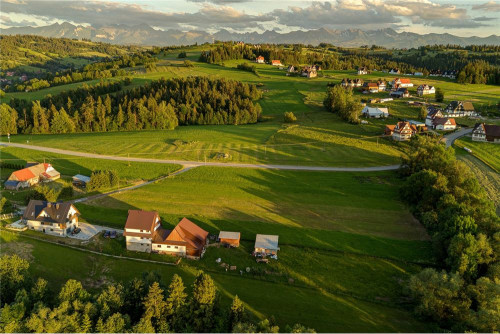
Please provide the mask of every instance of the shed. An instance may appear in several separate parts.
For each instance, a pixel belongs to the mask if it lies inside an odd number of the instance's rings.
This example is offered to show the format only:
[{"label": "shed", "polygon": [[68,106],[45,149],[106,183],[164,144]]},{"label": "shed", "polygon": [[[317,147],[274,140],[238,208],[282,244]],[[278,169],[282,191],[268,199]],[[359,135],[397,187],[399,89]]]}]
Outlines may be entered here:
[{"label": "shed", "polygon": [[7,182],[6,180],[4,184],[5,188],[5,189],[12,190],[17,190],[19,186],[19,181],[12,180],[8,180]]},{"label": "shed", "polygon": [[256,237],[255,245],[254,249],[255,253],[263,253],[267,255],[275,255],[280,248],[278,246],[278,240],[279,236],[277,235],[269,235],[257,234]]},{"label": "shed", "polygon": [[73,181],[72,181],[74,185],[81,186],[85,187],[86,186],[89,181],[90,183],[90,177],[79,174],[72,176]]},{"label": "shed", "polygon": [[232,245],[230,246],[238,247],[240,243],[240,232],[239,232],[220,231],[219,235],[219,239],[220,243],[225,244]]}]

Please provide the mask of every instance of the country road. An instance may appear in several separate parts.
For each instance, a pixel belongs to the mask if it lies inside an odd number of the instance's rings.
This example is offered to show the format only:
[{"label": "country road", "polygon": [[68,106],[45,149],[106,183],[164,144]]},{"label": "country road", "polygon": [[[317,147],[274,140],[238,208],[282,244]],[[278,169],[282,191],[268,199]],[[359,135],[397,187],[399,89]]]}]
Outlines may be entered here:
[{"label": "country road", "polygon": [[[177,164],[182,165],[186,168],[192,168],[202,166],[227,167],[246,168],[276,169],[281,170],[325,171],[334,172],[369,172],[380,171],[397,170],[400,165],[391,165],[367,167],[340,167],[318,166],[289,165],[271,164],[230,163],[216,162],[206,162],[164,159],[157,159],[104,155],[82,152],[59,149],[55,148],[15,143],[9,143],[1,142],[0,146],[8,146],[53,153],[82,157],[110,160],[137,162],[157,163],[162,164]],[[471,132],[473,129],[467,128],[444,136],[447,147],[451,146],[455,140]]]}]

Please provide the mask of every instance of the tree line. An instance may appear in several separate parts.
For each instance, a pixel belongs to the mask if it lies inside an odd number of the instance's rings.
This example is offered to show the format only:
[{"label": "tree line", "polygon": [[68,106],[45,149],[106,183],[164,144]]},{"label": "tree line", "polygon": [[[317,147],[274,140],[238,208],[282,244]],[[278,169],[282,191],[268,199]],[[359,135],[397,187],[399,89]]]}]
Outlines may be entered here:
[{"label": "tree line", "polygon": [[211,79],[204,77],[190,77],[186,78],[161,79],[133,89],[122,91],[123,86],[131,83],[129,78],[119,82],[102,82],[95,86],[84,86],[74,90],[65,92],[29,103],[24,100],[12,99],[9,106],[2,103],[0,110],[2,114],[0,133],[54,133],[128,131],[147,129],[173,129],[179,125],[232,124],[244,124],[257,122],[262,111],[260,104],[253,102],[261,97],[261,91],[254,85],[223,79]]},{"label": "tree line", "polygon": [[359,123],[359,116],[362,110],[362,106],[360,102],[353,96],[352,90],[346,89],[340,85],[335,85],[332,87],[327,88],[327,95],[323,103],[326,109],[331,112],[338,114],[340,118],[350,123],[355,124]]},{"label": "tree line", "polygon": [[456,159],[453,148],[448,148],[436,138],[424,136],[416,136],[410,141],[408,156],[403,159],[400,171],[404,179],[401,189],[401,197],[410,207],[412,212],[427,230],[431,237],[438,263],[440,269],[428,268],[412,277],[409,286],[411,294],[417,304],[415,311],[420,315],[436,322],[442,328],[456,332],[472,331],[483,332],[495,332],[500,330],[500,299],[500,264],[498,256],[500,252],[500,222],[493,203],[488,199],[482,187],[469,169]]},{"label": "tree line", "polygon": [[[29,262],[16,255],[5,255],[0,258],[1,297],[0,328],[1,332],[24,332],[47,333],[67,332],[72,333],[115,333],[134,332],[139,333],[194,332],[252,332],[275,333],[280,331],[273,318],[257,321],[250,316],[241,300],[236,295],[228,309],[220,303],[221,295],[211,277],[207,273],[199,272],[189,292],[180,276],[175,274],[168,286],[164,286],[160,275],[155,272],[143,273],[142,278],[135,278],[125,285],[119,283],[109,284],[94,294],[87,291],[79,281],[70,278],[57,292],[52,290],[47,280],[32,277],[29,272]],[[299,333],[303,332],[314,333],[313,329],[296,324],[292,327],[286,326],[286,332]]]}]

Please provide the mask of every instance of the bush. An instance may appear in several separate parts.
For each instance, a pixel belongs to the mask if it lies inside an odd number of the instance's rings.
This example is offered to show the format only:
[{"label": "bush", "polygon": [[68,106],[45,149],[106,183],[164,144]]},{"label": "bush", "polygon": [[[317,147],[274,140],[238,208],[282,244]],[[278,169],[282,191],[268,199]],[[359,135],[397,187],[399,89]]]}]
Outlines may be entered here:
[{"label": "bush", "polygon": [[257,70],[255,65],[252,65],[248,63],[241,63],[243,64],[238,64],[237,67],[238,69],[254,73],[255,74],[257,74]]},{"label": "bush", "polygon": [[191,61],[187,60],[184,61],[184,66],[187,67],[192,68],[190,67],[194,67],[194,65]]},{"label": "bush", "polygon": [[61,191],[47,185],[39,185],[28,193],[25,198],[25,203],[28,204],[30,200],[38,200],[54,202],[57,201],[58,198]]},{"label": "bush", "polygon": [[178,58],[186,58],[187,56],[186,52],[184,51],[183,51],[179,53]]},{"label": "bush", "polygon": [[285,112],[284,115],[284,122],[288,123],[292,123],[297,121],[297,117],[292,113],[294,112]]},{"label": "bush", "polygon": [[106,170],[96,171],[92,172],[89,182],[86,187],[88,191],[92,191],[96,190],[109,188],[117,186],[119,182],[119,178],[116,171]]},{"label": "bush", "polygon": [[439,102],[443,102],[444,98],[444,93],[442,89],[440,88],[436,88],[435,97],[436,101]]},{"label": "bush", "polygon": [[4,197],[3,196],[0,200],[0,213],[5,214],[3,213],[8,213],[12,212],[13,208],[13,206],[11,202]]}]

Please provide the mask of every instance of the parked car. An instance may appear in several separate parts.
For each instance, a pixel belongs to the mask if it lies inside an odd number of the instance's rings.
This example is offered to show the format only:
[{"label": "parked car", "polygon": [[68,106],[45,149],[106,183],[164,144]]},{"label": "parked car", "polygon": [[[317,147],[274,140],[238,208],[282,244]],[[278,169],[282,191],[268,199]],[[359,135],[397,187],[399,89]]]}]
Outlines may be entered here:
[{"label": "parked car", "polygon": [[106,238],[109,238],[110,236],[110,231],[106,230],[105,230],[103,235],[105,239]]},{"label": "parked car", "polygon": [[116,239],[117,233],[116,231],[115,231],[111,231],[110,234],[110,238],[114,239],[115,237]]},{"label": "parked car", "polygon": [[74,235],[78,234],[81,230],[81,228],[78,228],[78,227],[74,229],[73,230],[71,233],[73,235]]}]

